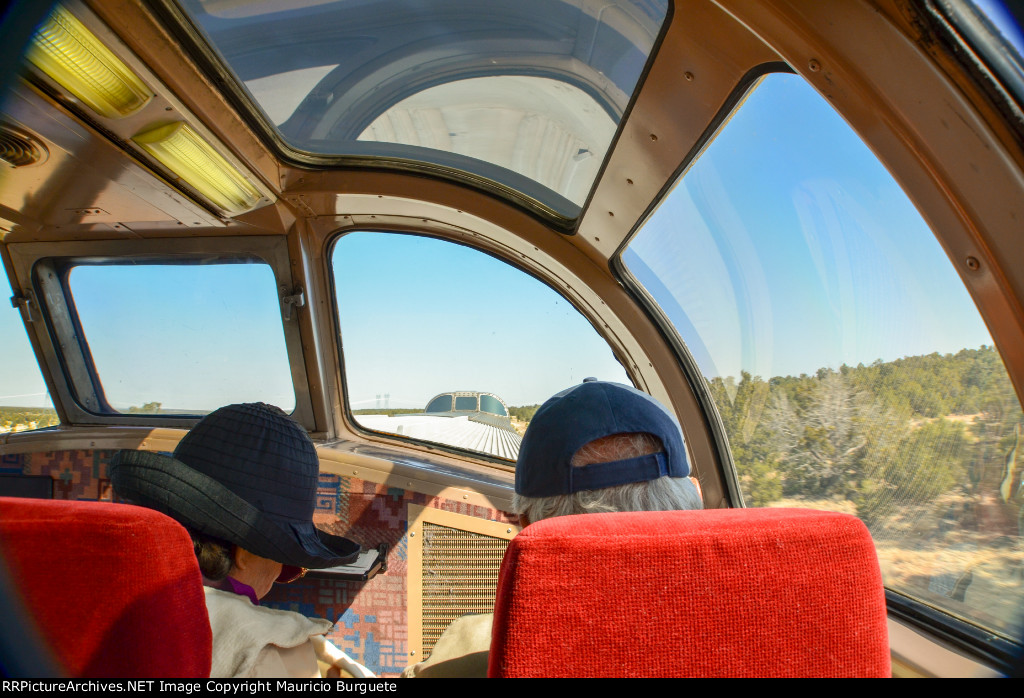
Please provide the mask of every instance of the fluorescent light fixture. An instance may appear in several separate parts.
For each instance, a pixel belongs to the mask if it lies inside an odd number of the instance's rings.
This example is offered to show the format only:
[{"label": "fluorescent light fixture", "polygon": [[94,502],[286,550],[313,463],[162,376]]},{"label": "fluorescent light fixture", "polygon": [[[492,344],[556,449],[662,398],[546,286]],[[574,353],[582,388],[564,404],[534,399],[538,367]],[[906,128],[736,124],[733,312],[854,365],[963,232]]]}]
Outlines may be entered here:
[{"label": "fluorescent light fixture", "polygon": [[196,191],[216,206],[230,214],[236,214],[252,209],[263,195],[235,168],[208,143],[184,122],[175,122],[143,131],[131,139]]},{"label": "fluorescent light fixture", "polygon": [[111,51],[75,17],[59,4],[33,37],[26,55],[29,61],[100,115],[112,119],[124,117],[136,112],[152,100],[153,94],[141,80]]}]

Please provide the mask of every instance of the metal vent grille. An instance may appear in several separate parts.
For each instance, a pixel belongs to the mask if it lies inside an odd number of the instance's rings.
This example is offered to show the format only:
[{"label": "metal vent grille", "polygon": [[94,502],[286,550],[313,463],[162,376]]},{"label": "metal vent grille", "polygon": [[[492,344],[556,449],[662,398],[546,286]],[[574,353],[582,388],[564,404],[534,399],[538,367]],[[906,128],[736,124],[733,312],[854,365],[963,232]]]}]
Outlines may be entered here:
[{"label": "metal vent grille", "polygon": [[0,124],[0,160],[13,167],[23,167],[41,163],[47,159],[48,151],[44,145],[32,137],[5,124]]},{"label": "metal vent grille", "polygon": [[500,564],[508,544],[507,540],[426,522],[423,525],[422,586],[422,653],[424,658],[428,657],[440,635],[453,621],[466,614],[493,612]]}]

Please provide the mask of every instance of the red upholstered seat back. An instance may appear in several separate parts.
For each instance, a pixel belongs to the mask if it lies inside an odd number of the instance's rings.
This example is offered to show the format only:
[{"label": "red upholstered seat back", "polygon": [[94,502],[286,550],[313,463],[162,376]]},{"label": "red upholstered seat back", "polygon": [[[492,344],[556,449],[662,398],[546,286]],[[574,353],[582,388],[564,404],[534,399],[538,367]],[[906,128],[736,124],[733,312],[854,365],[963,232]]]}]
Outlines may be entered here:
[{"label": "red upholstered seat back", "polygon": [[188,533],[177,522],[153,510],[121,504],[0,498],[0,549],[10,576],[20,591],[25,608],[66,673],[73,677],[207,677],[210,671],[212,639],[199,570]]},{"label": "red upholstered seat back", "polygon": [[490,676],[803,677],[890,676],[890,664],[884,592],[875,549],[865,525],[854,517],[837,513],[790,509],[736,509],[722,510],[581,515],[543,520],[528,527],[509,544],[500,572],[489,670]]}]

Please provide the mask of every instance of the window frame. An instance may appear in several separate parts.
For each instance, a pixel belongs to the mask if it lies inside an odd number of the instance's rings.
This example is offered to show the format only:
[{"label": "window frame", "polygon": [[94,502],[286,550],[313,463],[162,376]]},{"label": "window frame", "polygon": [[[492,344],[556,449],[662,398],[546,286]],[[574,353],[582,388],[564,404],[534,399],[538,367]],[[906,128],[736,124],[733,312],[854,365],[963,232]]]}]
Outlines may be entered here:
[{"label": "window frame", "polygon": [[[203,415],[141,415],[116,412],[106,403],[88,345],[84,340],[68,282],[68,274],[74,266],[170,262],[183,265],[250,260],[265,263],[273,274],[290,374],[295,395],[295,406],[291,416],[310,432],[315,430],[314,415],[300,334],[299,311],[280,300],[299,286],[292,276],[287,240],[281,235],[225,238],[121,240],[96,242],[42,243],[15,243],[7,245],[18,286],[28,291],[34,312],[26,327],[32,339],[39,344],[42,370],[48,382],[52,382],[54,404],[65,425],[120,425],[189,428],[199,421]],[[284,319],[289,309],[291,318]]]},{"label": "window frame", "polygon": [[978,82],[1009,123],[1020,123],[1024,116],[1024,75],[1021,68],[1012,57],[1002,52],[998,44],[1003,43],[1014,51],[1018,50],[993,26],[989,17],[971,0],[919,0],[922,7],[921,15],[939,39],[949,46],[953,54],[965,68],[976,76]]},{"label": "window frame", "polygon": [[773,73],[794,74],[793,70],[785,63],[773,62],[759,65],[746,73],[735,87],[705,130],[638,219],[609,261],[613,274],[646,312],[650,320],[658,327],[665,342],[674,352],[692,391],[700,405],[722,468],[721,475],[725,484],[730,507],[746,507],[728,436],[723,421],[698,364],[672,324],[651,296],[630,271],[623,260],[624,252],[654,212],[669,195],[689,169],[699,158],[762,78]]}]

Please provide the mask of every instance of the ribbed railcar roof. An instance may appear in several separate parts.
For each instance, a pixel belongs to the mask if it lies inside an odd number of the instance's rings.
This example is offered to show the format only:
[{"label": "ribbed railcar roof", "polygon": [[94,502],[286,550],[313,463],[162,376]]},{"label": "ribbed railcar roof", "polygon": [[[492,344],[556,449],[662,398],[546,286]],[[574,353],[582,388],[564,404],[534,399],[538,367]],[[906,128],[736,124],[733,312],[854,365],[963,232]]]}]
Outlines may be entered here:
[{"label": "ribbed railcar roof", "polygon": [[365,428],[438,443],[484,453],[511,460],[516,460],[522,437],[516,432],[493,425],[471,420],[467,416],[445,417],[426,415],[401,415],[390,417],[386,415],[355,415],[357,422]]}]

